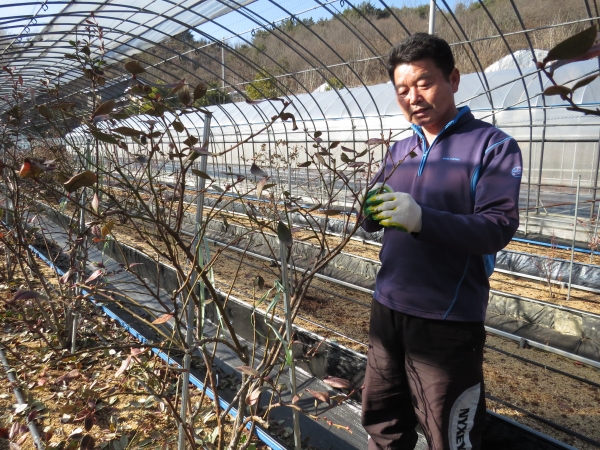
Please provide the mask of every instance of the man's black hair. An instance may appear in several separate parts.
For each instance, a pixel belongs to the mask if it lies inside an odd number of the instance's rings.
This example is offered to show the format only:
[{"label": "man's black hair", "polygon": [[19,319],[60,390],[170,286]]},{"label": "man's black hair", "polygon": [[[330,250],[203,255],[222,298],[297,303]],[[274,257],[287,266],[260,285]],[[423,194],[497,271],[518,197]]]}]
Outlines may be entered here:
[{"label": "man's black hair", "polygon": [[387,65],[388,73],[393,84],[394,82],[394,71],[399,65],[413,62],[430,58],[448,80],[455,67],[455,63],[453,55],[449,45],[445,40],[439,37],[425,33],[417,33],[408,37],[392,48],[388,56]]}]

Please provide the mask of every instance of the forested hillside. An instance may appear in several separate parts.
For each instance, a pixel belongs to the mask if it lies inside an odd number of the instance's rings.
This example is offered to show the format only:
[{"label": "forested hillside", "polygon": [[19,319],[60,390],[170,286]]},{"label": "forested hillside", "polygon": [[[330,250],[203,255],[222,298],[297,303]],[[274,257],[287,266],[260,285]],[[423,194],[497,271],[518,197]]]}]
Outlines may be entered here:
[{"label": "forested hillside", "polygon": [[[325,83],[337,88],[376,84],[388,80],[381,56],[386,54],[391,46],[406,36],[408,32],[427,31],[429,6],[379,9],[380,2],[364,2],[355,7],[347,6],[344,11],[328,20],[287,20],[247,37],[248,43],[239,42],[232,47],[225,44],[225,88],[222,90],[222,44],[199,38],[189,32],[164,41],[151,50],[152,56],[144,55],[139,58],[147,65],[160,63],[160,70],[149,69],[147,79],[158,82],[172,82],[185,78],[191,85],[203,80],[212,88],[205,103],[218,103],[230,100],[224,93],[234,91],[251,98],[271,97],[288,93],[310,92]],[[523,28],[534,30],[527,34],[534,48],[548,49],[568,36],[590,25],[590,21],[580,20],[598,14],[592,2],[580,0],[485,0],[482,5],[476,1],[467,5],[459,3],[450,13],[440,1],[443,10],[437,13],[436,33],[453,44],[458,66],[463,74],[481,70],[512,51],[529,48]],[[160,61],[177,58],[177,66],[171,63],[166,80]],[[506,41],[499,36],[499,29],[506,37]],[[515,12],[512,3],[516,5],[520,18]],[[487,10],[495,20],[490,20]]]}]

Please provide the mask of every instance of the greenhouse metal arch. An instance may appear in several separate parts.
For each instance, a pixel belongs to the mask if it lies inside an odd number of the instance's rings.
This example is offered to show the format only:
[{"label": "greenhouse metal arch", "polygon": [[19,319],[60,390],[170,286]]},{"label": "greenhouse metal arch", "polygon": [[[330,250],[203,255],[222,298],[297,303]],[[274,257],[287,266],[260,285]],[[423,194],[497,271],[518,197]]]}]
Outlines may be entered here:
[{"label": "greenhouse metal arch", "polygon": [[[231,101],[205,106],[213,115],[210,144],[221,151],[259,129],[277,111],[278,103],[266,89],[273,89],[276,96],[291,102],[290,110],[295,115],[299,130],[292,130],[290,124],[280,122],[213,163],[212,175],[219,178],[228,165],[248,175],[249,162],[259,149],[285,143],[287,155],[293,148],[307,148],[312,144],[307,134],[322,131],[324,141],[340,141],[343,147],[361,150],[366,140],[392,134],[393,139],[411,134],[394,101],[390,84],[386,85],[384,60],[388,47],[410,33],[430,30],[446,38],[455,50],[462,79],[456,103],[470,106],[476,115],[499,126],[520,141],[524,157],[521,231],[547,233],[547,223],[572,214],[575,190],[579,175],[582,175],[580,217],[596,216],[599,166],[598,119],[569,110],[560,97],[540,95],[549,82],[534,66],[541,50],[547,50],[554,43],[598,21],[597,3],[587,0],[573,2],[561,18],[533,20],[528,2],[515,0],[458,2],[454,7],[444,0],[410,5],[402,2],[376,1],[370,3],[345,1],[304,1],[287,4],[270,1],[148,1],[134,6],[113,0],[76,2],[63,1],[19,2],[0,6],[4,18],[0,21],[2,66],[12,69],[29,89],[30,133],[43,128],[43,119],[34,113],[34,105],[48,101],[39,80],[61,84],[60,100],[84,103],[91,92],[84,87],[82,73],[66,55],[73,47],[67,43],[84,32],[90,18],[102,28],[107,65],[105,86],[98,86],[96,94],[103,100],[124,98],[128,82],[123,63],[135,58],[152,69],[138,79],[153,86],[185,79],[187,83],[210,82],[211,89],[224,91]],[[556,81],[573,84],[598,70],[597,61],[585,61],[558,69]],[[577,92],[576,103],[593,108],[597,107],[600,81],[596,80]],[[203,117],[187,117],[186,127],[201,134]],[[249,85],[268,101],[247,104]],[[301,169],[291,166],[283,177],[298,180]],[[8,95],[11,86],[0,81],[0,94]],[[310,180],[309,169],[304,169],[304,181]],[[302,196],[302,186],[295,186],[297,194]],[[148,120],[140,116],[132,122]]]}]

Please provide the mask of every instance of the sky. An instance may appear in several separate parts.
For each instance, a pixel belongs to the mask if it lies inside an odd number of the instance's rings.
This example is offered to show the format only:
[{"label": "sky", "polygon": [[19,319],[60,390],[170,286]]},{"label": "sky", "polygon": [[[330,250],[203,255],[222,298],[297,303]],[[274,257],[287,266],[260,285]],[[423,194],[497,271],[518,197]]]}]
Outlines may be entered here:
[{"label": "sky", "polygon": [[[200,26],[203,32],[219,40],[224,38],[230,46],[241,43],[242,39],[231,37],[241,33],[245,39],[251,40],[251,31],[261,29],[261,25],[265,25],[265,21],[277,23],[290,16],[284,9],[302,19],[312,18],[315,22],[321,19],[328,19],[332,17],[332,13],[341,11],[349,6],[348,0],[322,0],[318,2],[314,0],[258,0],[248,6],[248,10],[256,14],[253,18],[245,17],[237,13],[227,15],[217,20],[218,24],[232,31],[228,31],[215,24],[208,23]],[[386,5],[395,7],[429,5],[430,0],[384,0]],[[384,6],[379,0],[371,0],[371,4],[383,10]],[[357,5],[364,0],[352,0],[352,4]],[[456,0],[451,0],[447,2],[453,5]],[[327,7],[319,6],[320,2]]]},{"label": "sky", "polygon": [[[238,12],[227,14],[217,19],[215,23],[204,23],[199,26],[202,32],[218,40],[225,39],[230,46],[243,42],[234,36],[241,34],[246,40],[251,40],[251,30],[259,30],[267,23],[277,23],[286,18],[292,13],[301,19],[311,18],[315,21],[332,18],[332,12],[339,12],[349,7],[349,1],[356,6],[365,0],[257,0],[247,6],[247,17]],[[60,0],[45,3],[41,0],[37,2],[29,0],[16,1],[12,0],[0,0],[0,29],[9,35],[40,31],[42,27],[63,9],[69,0]],[[428,5],[431,0],[383,0],[389,6],[401,7],[408,6]],[[85,2],[78,5],[76,1],[71,1],[70,11],[77,10],[89,10],[94,3],[103,3],[104,0],[91,0],[91,3]],[[159,4],[160,0],[144,0],[136,2],[136,6]],[[194,4],[198,0],[176,0],[168,4]],[[381,0],[371,0],[372,4],[379,8],[385,8]],[[117,0],[115,4],[126,4],[134,0]],[[453,8],[458,0],[447,0]],[[33,22],[26,18],[33,16],[38,17]],[[229,0],[235,4],[236,0]],[[465,0],[469,3],[473,0]]]},{"label": "sky", "polygon": [[[121,43],[120,35],[124,32],[134,34],[143,33],[143,39],[130,41],[133,48],[125,44],[123,53],[130,54],[139,46],[144,47],[185,30],[185,23],[195,24],[207,40],[214,42],[224,39],[227,45],[234,46],[252,40],[252,33],[262,29],[271,24],[278,24],[292,15],[300,19],[312,18],[315,22],[321,19],[327,19],[349,7],[350,3],[358,5],[365,0],[257,0],[249,3],[247,7],[223,15],[212,22],[200,23],[197,15],[179,7],[186,7],[207,15],[212,15],[227,2],[234,4],[250,0],[225,0],[200,2],[196,0],[89,0],[82,2],[71,0],[55,0],[50,2],[25,0],[0,0],[0,31],[9,36],[16,35],[28,40],[44,29],[49,22],[53,20],[52,39],[47,40],[37,34],[34,48],[38,49],[53,45],[53,41],[62,33],[67,33],[68,39],[75,39],[70,33],[74,24],[86,18],[89,11],[110,2],[108,6],[103,7],[97,17],[100,24],[106,31],[106,42]],[[430,0],[371,0],[372,5],[384,10],[385,5],[395,7],[429,5]],[[164,22],[158,13],[178,20]],[[453,8],[458,0],[446,0]],[[143,29],[135,23],[147,25]],[[67,8],[68,14],[61,14]]]}]

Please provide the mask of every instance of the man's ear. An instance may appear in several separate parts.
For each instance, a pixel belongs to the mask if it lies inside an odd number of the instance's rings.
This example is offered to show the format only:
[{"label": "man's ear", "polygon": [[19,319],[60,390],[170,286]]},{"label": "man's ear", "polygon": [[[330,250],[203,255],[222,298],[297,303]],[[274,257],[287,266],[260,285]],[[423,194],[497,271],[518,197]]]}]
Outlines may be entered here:
[{"label": "man's ear", "polygon": [[451,73],[449,79],[450,82],[453,90],[453,93],[456,93],[458,91],[460,80],[460,74],[458,68],[455,67]]}]

